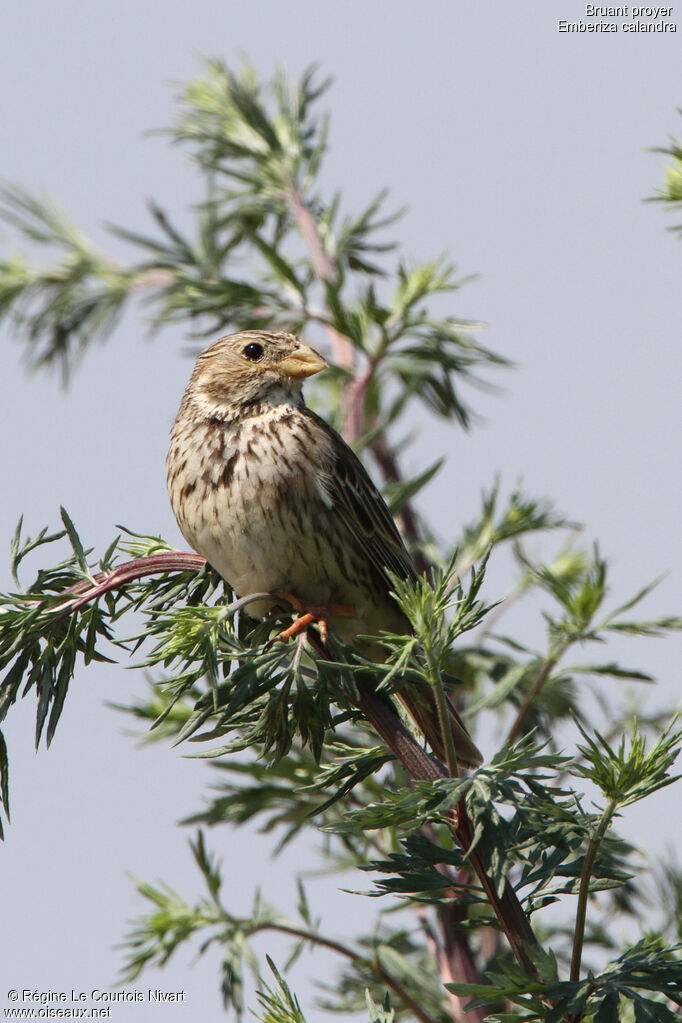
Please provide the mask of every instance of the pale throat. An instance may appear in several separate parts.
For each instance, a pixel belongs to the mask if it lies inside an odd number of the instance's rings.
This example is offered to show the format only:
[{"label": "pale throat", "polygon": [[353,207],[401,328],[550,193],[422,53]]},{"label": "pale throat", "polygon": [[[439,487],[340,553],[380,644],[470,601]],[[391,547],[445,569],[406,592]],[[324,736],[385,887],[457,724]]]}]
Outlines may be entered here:
[{"label": "pale throat", "polygon": [[236,398],[232,396],[218,397],[210,392],[209,388],[197,388],[194,393],[188,396],[189,402],[197,418],[217,420],[221,420],[227,423],[253,416],[266,414],[270,418],[278,418],[277,413],[284,414],[294,409],[306,408],[302,392],[301,381],[292,380],[287,381],[287,385],[276,383],[257,391],[251,396]]}]

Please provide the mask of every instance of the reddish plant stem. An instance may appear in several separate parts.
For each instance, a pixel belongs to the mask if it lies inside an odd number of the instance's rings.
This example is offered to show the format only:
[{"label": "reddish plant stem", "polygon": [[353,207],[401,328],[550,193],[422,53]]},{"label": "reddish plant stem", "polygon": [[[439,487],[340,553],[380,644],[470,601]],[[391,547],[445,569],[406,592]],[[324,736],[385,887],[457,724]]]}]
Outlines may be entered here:
[{"label": "reddish plant stem", "polygon": [[[315,277],[322,283],[331,283],[335,276],[335,269],[331,259],[326,252],[316,223],[298,190],[293,185],[289,191],[289,198],[300,233],[309,251]],[[355,350],[352,340],[331,325],[326,323],[325,327],[330,338],[336,364],[352,373],[355,366]]]},{"label": "reddish plant stem", "polygon": [[[444,890],[445,898],[452,901],[442,903],[435,909],[441,937],[434,931],[425,911],[417,911],[427,942],[438,965],[439,973],[443,984],[456,981],[478,985],[481,980],[470,946],[469,935],[460,925],[467,918],[469,906],[461,899],[461,888],[471,882],[471,873],[464,869],[455,872],[451,865],[439,864],[436,868],[452,885]],[[468,1000],[449,992],[451,1011],[456,1023],[482,1023],[488,1014],[484,1009],[464,1010],[464,1006]],[[438,839],[432,826],[427,824],[422,830],[432,842],[437,843]]]},{"label": "reddish plant stem", "polygon": [[[447,911],[441,915],[442,944],[439,948],[438,960],[441,978],[444,984],[451,982],[476,984],[481,982],[465,933],[461,930],[455,930],[447,919]],[[467,1010],[463,1007],[469,999],[448,992],[455,1018],[462,1023],[482,1023],[489,1015],[488,1010],[482,1008]]]},{"label": "reddish plant stem", "polygon": [[166,551],[159,554],[134,559],[118,565],[110,571],[97,573],[91,580],[83,580],[68,588],[65,592],[74,594],[75,599],[67,598],[64,603],[69,605],[60,610],[60,617],[73,613],[86,604],[112,590],[117,589],[136,579],[161,572],[178,571],[200,571],[206,563],[204,558],[194,552]]},{"label": "reddish plant stem", "polygon": [[[428,947],[437,965],[442,983],[459,982],[479,984],[481,980],[471,952],[467,936],[461,929],[455,930],[454,925],[466,916],[466,908],[456,904],[449,906],[444,904],[438,908],[437,913],[441,935],[440,939],[423,910],[417,910]],[[450,1012],[456,1023],[483,1023],[488,1014],[486,1009],[465,1010],[464,1006],[468,1000],[449,991]],[[457,892],[450,892],[451,897],[457,899]],[[442,872],[446,875],[446,868],[442,867]]]},{"label": "reddish plant stem", "polygon": [[520,707],[507,736],[507,745],[511,745],[518,737],[532,705],[550,676],[569,644],[565,643],[559,652],[552,654],[547,658],[527,693]]},{"label": "reddish plant stem", "polygon": [[[352,949],[339,942],[322,937],[312,932],[308,932],[294,926],[274,923],[265,925],[259,929],[264,930],[273,930],[307,940],[312,944],[316,944],[327,948],[347,958],[353,962],[362,964],[363,958]],[[398,995],[407,1007],[421,1023],[435,1023],[434,1019],[427,1013],[423,1009],[409,993],[378,961],[376,956],[371,963],[372,967],[386,984]]]},{"label": "reddish plant stem", "polygon": [[349,382],[344,391],[342,400],[343,404],[343,436],[348,444],[352,445],[361,439],[366,430],[365,395],[375,369],[375,362],[370,360],[364,372]]},{"label": "reddish plant stem", "polygon": [[[498,895],[495,887],[488,875],[476,849],[472,849],[473,830],[463,798],[457,808],[449,814],[449,824],[451,832],[462,849],[469,854],[469,862],[481,885],[518,961],[529,974],[537,977],[538,973],[530,954],[530,950],[539,948],[536,937],[509,881],[505,882],[502,894]],[[427,754],[403,725],[394,707],[366,685],[360,689],[356,704],[415,780],[431,781],[448,777],[445,768]]]},{"label": "reddish plant stem", "polygon": [[[299,191],[292,184],[288,197],[301,235],[309,251],[315,276],[321,283],[329,283],[337,277],[335,265],[326,251],[316,222]],[[355,443],[366,431],[365,393],[377,365],[371,359],[365,371],[360,377],[354,376],[346,388],[342,400],[343,420],[342,435],[349,444]],[[374,439],[369,446],[386,482],[402,482],[402,476],[398,467],[396,455],[383,434]],[[324,324],[331,341],[334,360],[340,367],[354,374],[355,368],[355,350],[352,340],[329,324]],[[421,538],[417,517],[408,501],[398,516],[402,530],[409,543],[418,543]],[[420,552],[414,556],[415,567],[420,575],[429,569],[428,561]]]}]

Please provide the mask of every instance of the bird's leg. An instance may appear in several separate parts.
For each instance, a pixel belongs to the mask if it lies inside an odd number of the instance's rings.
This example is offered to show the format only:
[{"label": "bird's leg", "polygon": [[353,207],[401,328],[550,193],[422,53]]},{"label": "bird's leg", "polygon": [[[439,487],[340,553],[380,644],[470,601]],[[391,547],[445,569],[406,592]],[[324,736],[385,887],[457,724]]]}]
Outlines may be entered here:
[{"label": "bird's leg", "polygon": [[316,619],[312,613],[307,613],[295,619],[290,626],[278,633],[270,642],[271,644],[279,641],[284,642],[293,636],[298,635],[306,630]]},{"label": "bird's leg", "polygon": [[326,645],[328,634],[328,626],[327,621],[330,616],[353,616],[357,614],[357,609],[351,605],[324,604],[316,605],[310,605],[306,604],[292,594],[284,591],[277,591],[275,595],[284,599],[299,613],[299,617],[294,620],[290,626],[283,630],[271,640],[271,644],[279,641],[285,642],[290,638],[301,634],[313,624],[317,624],[319,629],[322,642]]}]

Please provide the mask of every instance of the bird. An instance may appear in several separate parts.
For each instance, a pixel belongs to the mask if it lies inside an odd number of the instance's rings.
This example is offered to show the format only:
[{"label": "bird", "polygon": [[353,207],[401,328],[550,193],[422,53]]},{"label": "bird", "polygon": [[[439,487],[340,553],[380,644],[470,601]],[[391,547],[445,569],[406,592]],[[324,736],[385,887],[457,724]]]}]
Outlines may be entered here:
[{"label": "bird", "polygon": [[[336,431],[305,404],[301,388],[306,379],[330,367],[321,355],[293,333],[261,330],[245,330],[218,339],[199,355],[172,429],[166,466],[169,497],[178,525],[188,544],[212,566],[240,598],[261,595],[244,608],[252,618],[263,618],[290,605],[303,612],[299,623],[330,622],[342,638],[376,661],[385,660],[386,648],[357,636],[377,636],[383,631],[405,635],[412,631],[408,620],[392,594],[393,578],[414,581],[418,575],[389,509],[359,458]],[[395,693],[438,758],[447,759],[434,694],[430,684],[409,682]],[[449,717],[458,765],[474,769],[483,759],[449,697]],[[298,630],[295,624],[278,639]]]}]

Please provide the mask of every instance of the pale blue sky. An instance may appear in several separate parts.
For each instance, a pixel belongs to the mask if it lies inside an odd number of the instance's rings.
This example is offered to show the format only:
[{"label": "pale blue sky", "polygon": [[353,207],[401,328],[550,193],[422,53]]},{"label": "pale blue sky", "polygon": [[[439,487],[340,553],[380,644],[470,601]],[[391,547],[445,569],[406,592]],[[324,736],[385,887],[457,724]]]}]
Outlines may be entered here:
[{"label": "pale blue sky", "polygon": [[[314,60],[336,80],[326,102],[332,113],[331,146],[323,179],[353,210],[387,184],[396,207],[408,203],[411,211],[396,231],[409,258],[426,259],[449,251],[463,275],[481,275],[454,298],[452,313],[488,322],[483,341],[518,363],[518,370],[498,375],[504,395],[470,395],[486,422],[470,434],[427,423],[411,456],[413,469],[421,451],[448,450],[449,464],[427,495],[430,518],[443,537],[476,515],[481,491],[500,472],[507,488],[521,477],[530,493],[550,496],[610,558],[616,594],[625,597],[662,572],[670,574],[647,604],[651,615],[675,612],[680,590],[679,495],[680,283],[682,252],[660,207],[642,202],[661,182],[662,158],[645,150],[682,131],[681,35],[559,36],[556,19],[584,17],[583,3],[509,2],[275,3],[71,3],[6,5],[0,19],[0,177],[51,193],[95,241],[122,257],[126,249],[103,232],[103,220],[145,229],[144,198],[152,195],[173,213],[200,197],[198,183],[179,152],[143,132],[169,122],[175,83],[196,73],[199,53],[235,61],[245,52],[264,76],[280,61],[294,76]],[[207,769],[161,746],[140,752],[121,730],[125,722],[102,704],[143,693],[141,676],[110,667],[78,674],[51,751],[32,752],[34,701],[12,713],[6,730],[12,758],[13,821],[1,852],[3,942],[0,964],[0,1005],[9,987],[103,988],[115,977],[121,954],[112,948],[142,908],[124,871],[152,880],[163,878],[192,900],[200,889],[182,834],[172,822],[198,807]],[[139,319],[129,314],[108,346],[91,351],[66,394],[50,379],[22,375],[20,343],[2,336],[0,422],[6,440],[0,536],[8,539],[21,512],[29,532],[58,524],[58,505],[65,503],[88,543],[102,550],[119,522],[181,541],[167,503],[163,466],[169,429],[190,369],[182,332],[170,330],[148,343]],[[272,865],[268,840],[217,832],[208,837],[227,867],[237,912],[247,912],[254,884],[286,911],[296,904],[291,874],[307,855],[301,848]],[[171,1009],[117,1007],[111,1017],[123,1022],[220,1018],[215,957],[191,969],[182,951],[172,968],[137,985],[186,989],[188,1002]],[[661,795],[648,812],[634,809],[622,829],[655,853],[680,841],[679,796]],[[629,661],[660,674],[668,701],[677,699],[681,643],[628,646]],[[316,908],[349,935],[359,915],[376,907],[317,883]],[[298,966],[295,983],[304,1008],[312,1010],[312,985],[327,961],[318,955]],[[538,639],[533,617],[521,606],[513,626]],[[492,579],[504,586],[504,567]]]}]

